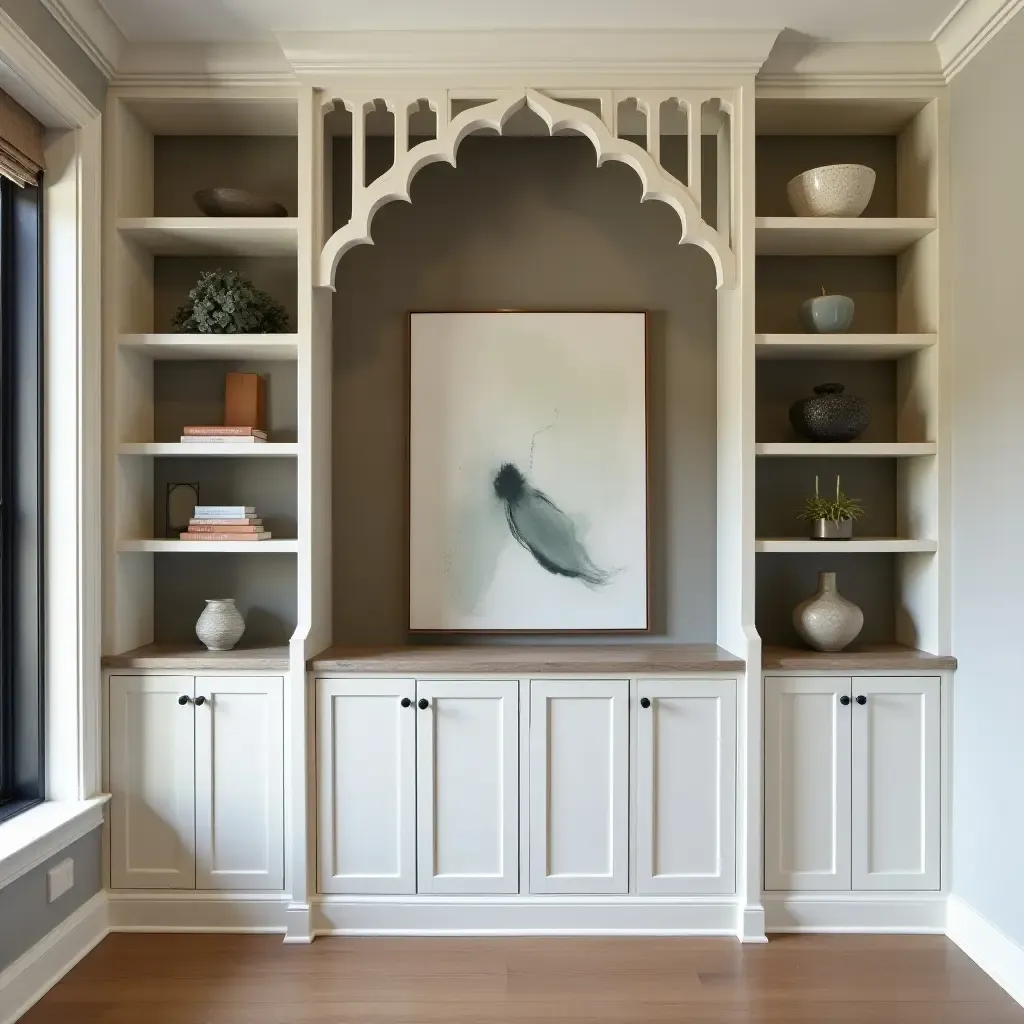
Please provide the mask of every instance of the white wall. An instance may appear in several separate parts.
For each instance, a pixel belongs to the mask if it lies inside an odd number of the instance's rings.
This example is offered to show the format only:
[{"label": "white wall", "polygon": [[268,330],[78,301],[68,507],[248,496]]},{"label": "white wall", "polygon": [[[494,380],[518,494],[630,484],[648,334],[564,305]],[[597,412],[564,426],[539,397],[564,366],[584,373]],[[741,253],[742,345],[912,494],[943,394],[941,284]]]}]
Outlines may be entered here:
[{"label": "white wall", "polygon": [[951,83],[954,244],[953,527],[953,650],[959,660],[954,699],[953,891],[1008,936],[1024,946],[1024,534],[1017,524],[1024,506],[1024,322],[1021,299],[1024,262],[1024,134],[1021,130],[1021,99],[1024,95],[1024,17],[1016,17]]}]

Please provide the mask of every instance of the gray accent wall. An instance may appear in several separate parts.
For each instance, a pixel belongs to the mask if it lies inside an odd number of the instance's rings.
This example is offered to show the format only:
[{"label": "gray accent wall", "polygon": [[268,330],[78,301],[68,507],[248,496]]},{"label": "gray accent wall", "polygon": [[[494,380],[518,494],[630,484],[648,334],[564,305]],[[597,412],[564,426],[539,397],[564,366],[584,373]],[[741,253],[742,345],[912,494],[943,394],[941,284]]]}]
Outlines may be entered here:
[{"label": "gray accent wall", "polygon": [[39,0],[0,0],[0,8],[8,14],[34,43],[49,57],[98,110],[103,110],[107,87],[107,81],[104,75]]},{"label": "gray accent wall", "polygon": [[1024,540],[993,526],[1003,511],[1020,507],[1024,494],[1020,465],[1024,442],[1024,348],[1020,323],[1021,266],[1020,240],[1024,235],[1024,195],[1020,188],[1020,170],[1024,155],[1024,138],[1020,131],[1020,98],[1024,93],[1024,17],[1017,16],[953,79],[950,89],[951,113],[954,313],[953,362],[953,652],[960,662],[954,684],[953,830],[953,892],[1009,937],[1024,947],[1024,876],[1021,869],[1024,829],[1022,810],[1024,683],[1019,642],[1024,605]]},{"label": "gray accent wall", "polygon": [[[101,828],[97,828],[79,839],[45,862],[22,875],[0,890],[0,972],[8,967],[101,889]],[[74,886],[51,904],[47,902],[47,871],[67,858],[74,860]]]},{"label": "gray accent wall", "polygon": [[[700,248],[679,245],[678,215],[657,200],[641,204],[641,183],[631,168],[610,161],[598,170],[592,145],[579,137],[471,137],[460,146],[457,168],[438,163],[421,170],[411,185],[412,204],[394,203],[380,210],[373,223],[374,245],[360,247],[342,257],[334,302],[334,641],[341,643],[405,643],[407,612],[407,315],[410,310],[546,309],[551,310],[649,310],[651,452],[650,456],[653,632],[657,638],[704,643],[715,639],[716,577],[716,278],[710,258]],[[340,224],[346,219],[351,160],[347,139],[337,139],[334,154],[336,215]],[[371,170],[390,160],[390,139],[370,139]],[[683,153],[684,137],[663,139],[671,160],[673,146]],[[715,176],[704,172],[705,196]]]}]

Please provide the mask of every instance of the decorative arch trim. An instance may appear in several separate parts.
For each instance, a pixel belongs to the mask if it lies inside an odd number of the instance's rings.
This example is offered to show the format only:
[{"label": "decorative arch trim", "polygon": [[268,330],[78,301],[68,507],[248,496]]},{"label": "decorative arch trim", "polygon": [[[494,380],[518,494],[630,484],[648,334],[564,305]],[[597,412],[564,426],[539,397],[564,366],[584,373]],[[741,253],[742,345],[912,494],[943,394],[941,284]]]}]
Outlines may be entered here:
[{"label": "decorative arch trim", "polygon": [[333,289],[338,264],[346,252],[359,245],[372,244],[371,227],[374,216],[382,207],[394,201],[411,202],[410,189],[413,178],[424,166],[443,161],[456,167],[458,147],[466,137],[484,128],[502,132],[505,121],[525,106],[541,118],[552,135],[560,131],[573,131],[586,137],[594,147],[599,168],[607,160],[621,161],[633,169],[640,179],[643,190],[641,203],[652,199],[666,203],[677,213],[682,227],[680,244],[697,244],[710,255],[715,266],[718,287],[733,288],[736,281],[736,259],[726,239],[702,218],[697,204],[687,187],[661,167],[644,148],[630,141],[615,137],[599,117],[587,110],[554,99],[530,88],[524,92],[508,93],[488,103],[468,109],[444,125],[439,125],[437,138],[396,155],[395,164],[367,187],[354,192],[352,214],[348,224],[332,234],[320,255],[318,286]]}]

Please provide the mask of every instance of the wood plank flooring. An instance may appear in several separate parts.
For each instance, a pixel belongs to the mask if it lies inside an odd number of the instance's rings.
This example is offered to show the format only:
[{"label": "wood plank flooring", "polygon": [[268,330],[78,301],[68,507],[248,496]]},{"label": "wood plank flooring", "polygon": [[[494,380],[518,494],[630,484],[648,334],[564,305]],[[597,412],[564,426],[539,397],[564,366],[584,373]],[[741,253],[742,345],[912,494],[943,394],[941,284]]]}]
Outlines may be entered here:
[{"label": "wood plank flooring", "polygon": [[488,1024],[492,1022],[638,1024],[675,1021],[690,1024],[834,1024],[1024,1024],[1024,1011],[950,942],[939,936],[777,936],[767,946],[742,946],[729,939],[565,938],[321,938],[310,946],[283,946],[277,936],[116,934],[107,938],[22,1019],[24,1024],[403,1024]]}]

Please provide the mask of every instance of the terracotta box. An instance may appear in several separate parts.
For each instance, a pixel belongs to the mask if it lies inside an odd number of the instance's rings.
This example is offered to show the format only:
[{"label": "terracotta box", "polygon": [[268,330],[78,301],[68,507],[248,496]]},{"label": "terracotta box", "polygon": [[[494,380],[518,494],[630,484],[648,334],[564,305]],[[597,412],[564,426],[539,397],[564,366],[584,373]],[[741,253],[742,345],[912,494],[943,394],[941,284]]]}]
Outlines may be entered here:
[{"label": "terracotta box", "polygon": [[225,412],[224,425],[229,426],[241,426],[265,430],[265,379],[257,373],[228,373],[226,378],[225,397]]}]

